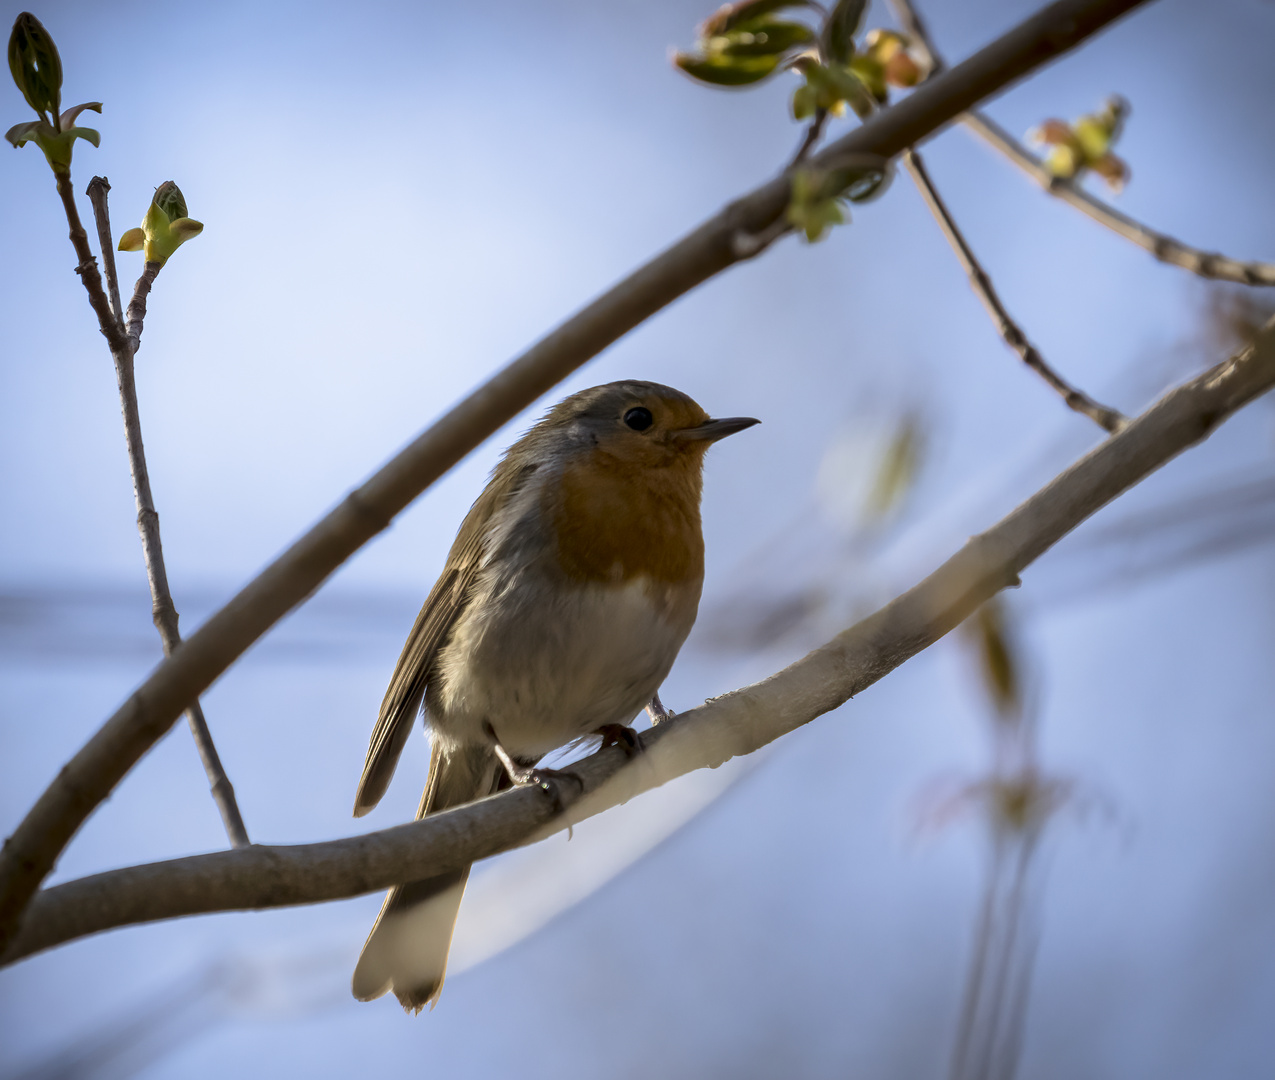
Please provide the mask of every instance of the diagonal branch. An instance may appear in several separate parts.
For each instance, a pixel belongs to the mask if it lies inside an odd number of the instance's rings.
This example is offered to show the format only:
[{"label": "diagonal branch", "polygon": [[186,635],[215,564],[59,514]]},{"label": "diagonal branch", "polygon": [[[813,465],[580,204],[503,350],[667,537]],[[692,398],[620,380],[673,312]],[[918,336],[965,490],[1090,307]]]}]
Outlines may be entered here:
[{"label": "diagonal branch", "polygon": [[[964,124],[1032,177],[1042,188],[1153,255],[1159,261],[1185,269],[1201,277],[1254,286],[1275,286],[1275,264],[1255,261],[1246,262],[1196,248],[1146,226],[1085,191],[1079,184],[1053,175],[1036,156],[986,115],[972,110],[960,118]],[[924,55],[931,74],[940,73],[945,66],[911,0],[890,0],[900,24]]]},{"label": "diagonal branch", "polygon": [[[0,948],[12,937],[26,905],[74,833],[148,749],[169,729],[178,715],[270,627],[315,590],[349,556],[388,525],[401,510],[480,443],[538,397],[652,314],[741,259],[734,244],[738,235],[760,235],[782,217],[789,200],[789,178],[780,176],[742,197],[604,293],[456,405],[307,532],[166,659],[61,770],[0,851]],[[815,164],[853,152],[893,157],[1010,83],[1072,48],[1144,0],[1057,0],[970,58],[815,155]]]},{"label": "diagonal branch", "polygon": [[[144,448],[134,374],[134,356],[141,334],[140,316],[134,329],[134,310],[144,283],[147,292],[161,264],[148,262],[129,308],[127,332],[110,348],[117,376],[126,447],[137,507],[137,522],[152,601],[153,617],[166,657],[181,643],[177,613],[168,582],[161,541],[159,519],[153,500]],[[209,781],[211,793],[231,843],[238,848],[250,842],[235,796],[197,698],[186,710],[189,726]],[[107,204],[108,180],[94,176],[87,192],[94,211],[115,317],[114,330],[124,331]],[[140,310],[144,317],[144,298]]]},{"label": "diagonal branch", "polygon": [[904,155],[904,163],[968,276],[971,286],[988,312],[1004,342],[1062,398],[1068,407],[1092,420],[1109,433],[1117,433],[1128,420],[1120,412],[1100,404],[1068,383],[1052,369],[1005,308],[989,277],[980,264],[935,187],[919,152],[907,151]]},{"label": "diagonal branch", "polygon": [[1275,385],[1275,321],[1269,321],[1250,347],[1168,394],[988,530],[976,536],[921,583],[784,670],[759,683],[713,699],[644,735],[645,752],[631,761],[620,748],[607,748],[569,768],[581,778],[583,792],[560,816],[537,789],[520,788],[418,821],[353,838],[297,846],[253,847],[114,870],[42,890],[32,902],[18,936],[0,957],[0,964],[112,927],[215,911],[268,908],[339,899],[446,872],[549,835],[695,769],[718,766],[733,757],[748,754],[842,704],[942,637],[1000,590],[1018,583],[1019,574],[1080,523],[1187,448],[1199,443],[1234,412]]}]

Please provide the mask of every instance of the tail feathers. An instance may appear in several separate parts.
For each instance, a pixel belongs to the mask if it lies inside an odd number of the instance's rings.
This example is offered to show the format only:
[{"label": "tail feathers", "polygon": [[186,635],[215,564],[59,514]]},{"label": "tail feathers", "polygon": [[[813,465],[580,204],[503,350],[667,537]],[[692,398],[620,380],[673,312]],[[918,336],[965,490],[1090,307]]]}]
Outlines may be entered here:
[{"label": "tail feathers", "polygon": [[417,1013],[427,1005],[434,1007],[442,990],[453,930],[469,871],[466,869],[402,885],[391,890],[360,956],[353,977],[353,996],[364,1001],[375,999],[392,989],[405,1011]]},{"label": "tail feathers", "polygon": [[[469,873],[469,866],[459,870],[402,884],[391,889],[357,963],[352,982],[353,995],[360,1000],[372,1000],[392,989],[407,1012],[418,1012],[426,1005],[434,1006],[441,992],[455,922]],[[485,745],[460,746],[445,752],[436,738],[432,750],[429,778],[418,811],[418,818],[492,794],[505,778],[495,754]]]}]

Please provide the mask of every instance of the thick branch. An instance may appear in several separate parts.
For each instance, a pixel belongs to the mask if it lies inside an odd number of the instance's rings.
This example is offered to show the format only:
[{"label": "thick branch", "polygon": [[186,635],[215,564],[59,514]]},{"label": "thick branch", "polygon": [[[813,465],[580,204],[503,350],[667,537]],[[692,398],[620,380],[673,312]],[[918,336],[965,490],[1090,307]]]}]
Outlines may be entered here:
[{"label": "thick branch", "polygon": [[[13,935],[24,908],[75,831],[137,761],[169,728],[177,716],[262,634],[313,591],[349,556],[386,526],[411,501],[498,428],[581,365],[658,310],[740,259],[734,242],[738,234],[759,235],[780,218],[788,202],[789,180],[781,175],[731,205],[577,313],[448,412],[280,556],[166,660],[63,768],[0,851],[0,947]],[[1058,0],[966,61],[817,154],[815,161],[855,152],[894,157],[994,92],[1075,46],[1138,4],[1142,0]]]},{"label": "thick branch", "polygon": [[583,780],[583,794],[559,817],[539,791],[524,787],[410,824],[354,838],[300,846],[254,847],[115,870],[45,889],[33,899],[17,938],[0,959],[5,964],[64,942],[114,927],[199,913],[284,906],[343,898],[442,873],[553,833],[693,770],[717,765],[751,752],[840,705],[952,630],[1081,522],[1182,451],[1199,442],[1232,413],[1275,384],[1275,318],[1249,348],[1167,395],[991,528],[977,536],[920,584],[791,666],[761,682],[710,701],[654,728],[645,738],[646,752],[631,760],[618,748],[608,748],[570,768]]},{"label": "thick branch", "polygon": [[904,163],[968,276],[971,286],[987,311],[1005,343],[1062,398],[1068,407],[1092,420],[1109,433],[1117,432],[1128,421],[1120,412],[1100,404],[1071,385],[1053,370],[1005,308],[989,277],[980,264],[935,187],[920,154],[914,151],[904,153]]},{"label": "thick branch", "polygon": [[[1158,260],[1184,269],[1205,278],[1256,286],[1275,286],[1275,264],[1254,261],[1243,262],[1224,255],[1194,248],[1139,222],[1085,191],[1078,183],[1054,176],[1035,155],[988,117],[978,111],[971,111],[960,118],[964,124],[1026,172],[1044,189],[1150,253]],[[891,0],[901,26],[924,55],[932,74],[943,71],[944,63],[910,0]]]}]

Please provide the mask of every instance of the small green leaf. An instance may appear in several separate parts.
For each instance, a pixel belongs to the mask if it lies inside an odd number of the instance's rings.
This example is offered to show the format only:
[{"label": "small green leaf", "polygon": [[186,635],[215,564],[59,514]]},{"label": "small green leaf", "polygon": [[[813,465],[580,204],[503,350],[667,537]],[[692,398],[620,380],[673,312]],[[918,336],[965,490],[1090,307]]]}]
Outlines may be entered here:
[{"label": "small green leaf", "polygon": [[57,131],[59,125],[60,95],[63,78],[60,56],[54,42],[38,19],[28,12],[22,12],[17,17],[13,26],[8,48],[8,60],[13,79],[29,105]]},{"label": "small green leaf", "polygon": [[202,223],[188,218],[184,197],[174,181],[166,181],[157,188],[140,228],[130,229],[121,236],[118,247],[122,251],[142,250],[146,261],[164,264],[185,241],[201,233],[204,227]]},{"label": "small green leaf", "polygon": [[170,221],[187,216],[187,208],[183,195],[174,181],[166,181],[157,188],[153,200],[154,204],[168,217]]},{"label": "small green leaf", "polygon": [[18,124],[9,129],[4,137],[16,148],[23,146],[26,142],[34,138],[34,131],[46,122],[40,120],[36,120]]},{"label": "small green leaf", "polygon": [[[55,174],[69,173],[75,139],[82,138],[96,146],[100,145],[100,135],[94,128],[74,127],[60,131],[56,130],[53,125],[42,119],[14,126],[6,134],[6,138],[17,148],[28,142],[35,142],[43,152]],[[73,110],[76,115],[85,108],[101,108],[95,103],[78,107]]]},{"label": "small green leaf", "polygon": [[870,56],[862,55],[851,58],[848,68],[877,103],[885,103],[887,96],[884,65]]},{"label": "small green leaf", "polygon": [[854,39],[859,29],[867,4],[867,0],[838,0],[824,24],[821,36],[821,50],[827,59],[846,65],[855,54]]},{"label": "small green leaf", "polygon": [[813,30],[803,24],[785,21],[765,21],[752,30],[735,30],[723,35],[709,39],[707,49],[710,55],[715,53],[730,56],[767,56],[780,54],[813,41],[815,37]]},{"label": "small green leaf", "polygon": [[675,53],[674,64],[691,77],[708,84],[725,87],[747,86],[759,82],[775,72],[781,59],[777,56],[705,58],[685,53]]},{"label": "small green leaf", "polygon": [[791,193],[786,215],[788,223],[803,233],[807,241],[812,243],[822,238],[830,227],[845,223],[848,219],[835,194],[828,191],[828,173],[810,166],[795,170],[791,178]]},{"label": "small green leaf", "polygon": [[100,114],[102,110],[102,102],[85,102],[69,108],[60,115],[59,122],[59,127],[64,131],[74,126],[79,115],[86,110],[94,111]]},{"label": "small green leaf", "polygon": [[118,251],[142,251],[145,239],[145,231],[138,226],[125,231],[121,236],[118,243]]},{"label": "small green leaf", "polygon": [[742,0],[736,3],[723,5],[700,26],[700,36],[706,38],[724,34],[730,31],[741,28],[752,29],[748,24],[761,20],[777,11],[796,7],[813,8],[818,6],[809,0]]}]

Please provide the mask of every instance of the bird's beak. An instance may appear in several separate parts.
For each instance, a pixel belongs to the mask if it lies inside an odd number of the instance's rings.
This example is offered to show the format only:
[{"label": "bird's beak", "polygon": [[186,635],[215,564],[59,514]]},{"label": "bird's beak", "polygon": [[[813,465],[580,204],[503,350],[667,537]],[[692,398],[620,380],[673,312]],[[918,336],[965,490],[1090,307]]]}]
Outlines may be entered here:
[{"label": "bird's beak", "polygon": [[672,433],[673,437],[681,441],[702,442],[714,442],[733,434],[760,423],[758,419],[747,417],[732,417],[719,419],[710,419],[696,426],[677,430]]}]

